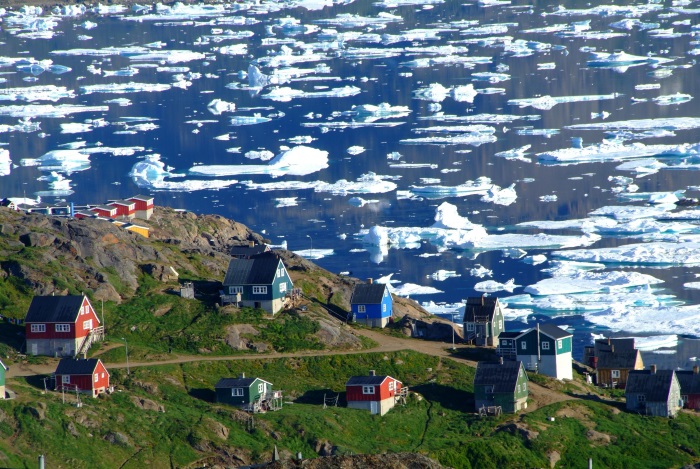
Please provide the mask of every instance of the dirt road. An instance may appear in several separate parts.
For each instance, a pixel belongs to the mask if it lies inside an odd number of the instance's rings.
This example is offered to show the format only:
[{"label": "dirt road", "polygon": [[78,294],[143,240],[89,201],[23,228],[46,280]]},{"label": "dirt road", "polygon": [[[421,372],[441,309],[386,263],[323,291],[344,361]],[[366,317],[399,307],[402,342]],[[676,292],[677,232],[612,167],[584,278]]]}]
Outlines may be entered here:
[{"label": "dirt road", "polygon": [[[128,367],[132,368],[194,362],[267,359],[314,356],[344,355],[374,352],[393,352],[401,350],[412,350],[429,355],[445,358],[474,367],[476,366],[476,361],[463,358],[451,352],[451,344],[435,341],[429,341],[411,338],[401,338],[366,329],[356,329],[355,333],[372,339],[380,345],[371,349],[343,351],[329,350],[320,350],[289,353],[273,353],[220,356],[202,356],[178,355],[173,358],[162,360],[142,362],[129,362]],[[541,386],[530,382],[530,394],[531,400],[528,407],[528,411],[559,401],[574,399],[570,396]],[[23,363],[12,365],[6,374],[6,378],[40,375],[47,375],[55,371],[57,360],[51,358],[46,364],[33,364]],[[106,362],[107,367],[111,369],[122,369],[127,367],[127,362]],[[121,346],[121,344],[112,344],[109,349]]]}]

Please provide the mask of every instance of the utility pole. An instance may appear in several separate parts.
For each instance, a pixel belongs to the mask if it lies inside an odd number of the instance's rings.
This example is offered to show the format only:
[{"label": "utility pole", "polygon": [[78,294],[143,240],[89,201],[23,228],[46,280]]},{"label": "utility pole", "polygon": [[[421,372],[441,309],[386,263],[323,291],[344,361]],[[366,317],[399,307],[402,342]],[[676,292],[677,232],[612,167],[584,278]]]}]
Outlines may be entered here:
[{"label": "utility pole", "polygon": [[126,339],[127,338],[122,337],[122,339],[125,343],[126,362],[127,370],[127,375],[130,375],[129,363],[128,348],[128,343]]}]

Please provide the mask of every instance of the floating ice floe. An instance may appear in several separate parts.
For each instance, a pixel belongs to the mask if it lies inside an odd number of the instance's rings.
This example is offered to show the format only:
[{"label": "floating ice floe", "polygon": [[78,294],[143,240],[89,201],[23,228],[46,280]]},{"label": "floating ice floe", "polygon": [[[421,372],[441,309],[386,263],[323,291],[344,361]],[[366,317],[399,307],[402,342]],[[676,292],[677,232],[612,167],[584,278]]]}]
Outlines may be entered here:
[{"label": "floating ice floe", "polygon": [[255,183],[251,181],[243,181],[247,188],[263,191],[284,190],[297,190],[312,189],[316,192],[323,192],[338,195],[381,193],[391,192],[396,189],[396,184],[391,181],[387,181],[388,176],[381,176],[371,172],[361,176],[354,181],[349,181],[342,179],[332,183],[320,181],[305,182],[299,181],[286,181],[267,183]]},{"label": "floating ice floe", "polygon": [[635,348],[642,351],[653,351],[662,348],[675,348],[678,344],[679,337],[675,334],[667,334],[669,335],[664,335],[641,337],[635,337]]},{"label": "floating ice floe", "polygon": [[12,162],[10,158],[10,154],[9,150],[5,149],[0,149],[0,176],[5,176],[10,174],[11,170]]},{"label": "floating ice floe", "polygon": [[127,83],[115,83],[80,86],[81,94],[105,93],[121,94],[143,92],[161,92],[171,89],[172,85],[168,84],[148,83],[142,83],[131,82]]},{"label": "floating ice floe", "polygon": [[256,113],[255,115],[251,116],[234,116],[231,120],[231,124],[235,126],[239,126],[252,125],[269,122],[272,120],[271,118],[262,116]]},{"label": "floating ice floe", "polygon": [[129,175],[138,187],[154,191],[162,191],[189,192],[199,190],[216,190],[225,188],[237,183],[237,180],[195,180],[175,181],[167,180],[171,178],[181,178],[186,175],[173,173],[165,168],[165,163],[160,160],[160,155],[148,155],[144,160],[136,163],[132,168]]},{"label": "floating ice floe", "polygon": [[688,145],[647,145],[640,143],[627,144],[619,140],[604,140],[600,143],[581,148],[567,148],[538,153],[538,159],[546,163],[573,164],[612,161],[622,161],[627,159],[642,158],[652,156],[681,156],[698,153],[697,149]]},{"label": "floating ice floe", "polygon": [[473,288],[476,291],[488,293],[492,293],[500,291],[506,291],[512,293],[514,289],[520,287],[520,285],[516,285],[514,279],[509,279],[506,283],[502,283],[492,280],[488,280],[476,283]]},{"label": "floating ice floe", "polygon": [[507,104],[516,106],[523,108],[530,106],[536,109],[543,110],[549,110],[558,104],[577,102],[597,101],[614,99],[619,96],[615,93],[603,95],[566,96],[558,97],[554,97],[547,95],[534,98],[530,98],[514,99],[508,100]]},{"label": "floating ice floe", "polygon": [[449,271],[441,269],[430,275],[430,276],[433,280],[440,281],[444,281],[450,278],[459,277],[462,275],[454,271]]},{"label": "floating ice floe", "polygon": [[443,293],[443,291],[432,287],[423,286],[411,283],[406,283],[395,287],[388,285],[390,292],[397,296],[406,297],[414,296],[419,295],[430,295],[434,294]]},{"label": "floating ice floe", "polygon": [[346,86],[341,88],[336,88],[322,91],[308,92],[297,90],[287,87],[278,87],[271,90],[266,94],[262,95],[263,98],[281,102],[287,102],[297,98],[308,98],[331,97],[347,97],[356,95],[360,93],[361,89],[354,86]]},{"label": "floating ice floe", "polygon": [[208,105],[207,108],[212,114],[216,115],[220,115],[225,112],[234,112],[236,108],[235,103],[227,102],[217,98],[211,101]]},{"label": "floating ice floe", "polygon": [[350,155],[355,156],[363,153],[367,150],[364,147],[360,146],[352,146],[348,148],[347,147],[346,152]]},{"label": "floating ice floe", "polygon": [[441,102],[445,99],[450,96],[457,101],[462,102],[472,102],[478,93],[471,84],[447,88],[438,83],[434,83],[414,91],[413,93],[415,98],[435,102]]},{"label": "floating ice floe", "polygon": [[605,53],[592,52],[592,59],[587,62],[588,67],[601,68],[610,68],[617,72],[623,73],[630,67],[644,65],[657,65],[670,62],[673,60],[652,56],[638,56],[629,54],[625,52]]},{"label": "floating ice floe", "polygon": [[292,251],[296,254],[307,259],[312,259],[316,260],[325,258],[334,254],[334,249],[307,249],[305,250],[298,250]]},{"label": "floating ice floe", "polygon": [[368,200],[361,197],[353,197],[349,199],[348,200],[348,204],[349,204],[356,207],[363,207],[368,204],[375,204],[381,202],[378,200]]},{"label": "floating ice floe", "polygon": [[202,165],[191,167],[187,174],[211,177],[218,177],[235,175],[266,174],[275,177],[286,175],[308,175],[328,167],[328,152],[304,146],[297,146],[280,153],[266,165]]},{"label": "floating ice floe", "polygon": [[456,186],[428,185],[424,186],[410,186],[410,191],[414,194],[424,197],[434,199],[449,197],[461,197],[471,195],[486,195],[493,186],[490,178],[483,176],[473,181],[468,181],[463,184]]},{"label": "floating ice floe", "polygon": [[489,277],[493,275],[493,271],[481,265],[477,264],[476,264],[474,268],[470,269],[470,275],[476,277],[480,278]]},{"label": "floating ice floe", "polygon": [[691,95],[678,92],[677,93],[670,95],[659,96],[653,99],[654,102],[659,105],[664,106],[676,104],[680,104],[688,102],[694,98]]},{"label": "floating ice floe", "polygon": [[297,197],[287,197],[283,198],[276,198],[275,201],[275,205],[277,208],[298,206],[298,202]]},{"label": "floating ice floe", "polygon": [[399,16],[384,12],[380,12],[376,17],[365,17],[358,15],[343,13],[338,15],[334,18],[323,19],[315,20],[314,23],[319,24],[336,26],[344,28],[359,28],[369,26],[374,26],[385,25],[394,22],[402,22],[403,20],[401,16]]},{"label": "floating ice floe", "polygon": [[582,249],[563,251],[556,251],[551,254],[562,259],[610,264],[657,266],[687,266],[700,264],[700,242],[650,242],[629,244],[617,247],[592,249]]},{"label": "floating ice floe", "polygon": [[492,203],[499,205],[508,206],[515,202],[517,198],[517,194],[514,187],[514,184],[506,188],[501,188],[493,184],[481,198],[481,202]]},{"label": "floating ice floe", "polygon": [[41,117],[54,118],[63,118],[75,113],[92,112],[105,112],[109,110],[109,106],[95,106],[73,105],[63,104],[59,105],[41,104],[31,104],[29,105],[22,105],[0,106],[0,115],[22,118],[37,118]]},{"label": "floating ice floe", "polygon": [[58,87],[54,85],[47,85],[43,86],[36,86],[20,88],[5,88],[0,90],[0,101],[15,101],[19,100],[28,102],[41,101],[50,101],[55,102],[65,98],[74,98],[76,94],[71,90],[67,90],[66,87]]},{"label": "floating ice floe", "polygon": [[367,123],[374,122],[381,119],[402,118],[408,116],[411,112],[410,108],[403,106],[393,106],[388,103],[382,103],[378,105],[365,104],[361,105],[353,106],[351,110],[342,114],[352,117],[355,120]]},{"label": "floating ice floe", "polygon": [[690,117],[671,117],[667,118],[643,119],[600,123],[577,124],[564,127],[571,130],[601,130],[605,131],[624,130],[626,131],[663,129],[666,130],[687,130],[700,128],[700,118]]}]

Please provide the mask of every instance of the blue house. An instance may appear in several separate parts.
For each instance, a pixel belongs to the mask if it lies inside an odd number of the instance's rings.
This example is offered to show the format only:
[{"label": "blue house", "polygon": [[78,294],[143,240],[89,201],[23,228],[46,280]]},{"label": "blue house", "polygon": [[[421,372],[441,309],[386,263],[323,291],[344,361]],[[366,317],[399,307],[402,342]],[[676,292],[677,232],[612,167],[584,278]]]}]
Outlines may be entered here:
[{"label": "blue house", "polygon": [[539,324],[535,327],[522,332],[515,338],[516,346],[516,360],[522,361],[526,369],[540,373],[560,380],[565,379],[573,380],[572,363],[572,334],[553,324]]},{"label": "blue house", "polygon": [[387,286],[383,284],[373,284],[370,278],[369,283],[355,285],[351,299],[351,312],[355,321],[362,324],[372,327],[378,327],[383,328],[389,323],[393,312],[393,303],[392,298]]},{"label": "blue house", "polygon": [[285,266],[280,257],[272,252],[266,252],[247,258],[231,258],[223,283],[223,291],[221,297],[222,303],[235,303],[239,305],[262,309],[273,315],[285,307],[292,291],[293,284]]}]

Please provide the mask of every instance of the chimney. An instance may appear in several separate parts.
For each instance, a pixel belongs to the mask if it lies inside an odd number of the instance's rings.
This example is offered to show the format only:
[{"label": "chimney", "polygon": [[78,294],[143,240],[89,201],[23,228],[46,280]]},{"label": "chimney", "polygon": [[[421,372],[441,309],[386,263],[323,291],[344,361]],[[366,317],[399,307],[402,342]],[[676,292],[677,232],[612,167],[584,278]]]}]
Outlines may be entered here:
[{"label": "chimney", "polygon": [[614,345],[612,345],[610,346],[611,350],[611,353],[614,353],[615,351]]},{"label": "chimney", "polygon": [[243,372],[241,372],[239,377],[242,379],[245,378],[245,373]]},{"label": "chimney", "polygon": [[376,376],[376,374],[375,370],[369,370],[369,376]]},{"label": "chimney", "polygon": [[608,336],[607,341],[608,345],[611,345],[611,338],[609,337]]},{"label": "chimney", "polygon": [[502,356],[500,357],[499,358],[499,364],[502,365],[504,364],[504,360]]},{"label": "chimney", "polygon": [[655,374],[656,372],[656,365],[650,365],[650,370],[652,374]]},{"label": "chimney", "polygon": [[255,242],[254,240],[250,240],[249,243],[249,247],[252,248],[255,246]]},{"label": "chimney", "polygon": [[367,278],[367,284],[373,284],[373,279],[371,278]]},{"label": "chimney", "polygon": [[699,373],[699,369],[698,365],[694,365],[696,366],[693,366],[693,372],[694,374],[698,374]]},{"label": "chimney", "polygon": [[485,304],[485,294],[482,294],[481,299],[481,303],[483,307]]}]

